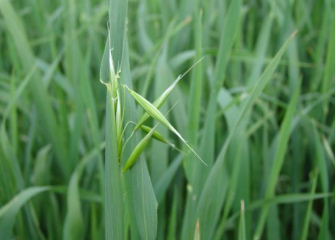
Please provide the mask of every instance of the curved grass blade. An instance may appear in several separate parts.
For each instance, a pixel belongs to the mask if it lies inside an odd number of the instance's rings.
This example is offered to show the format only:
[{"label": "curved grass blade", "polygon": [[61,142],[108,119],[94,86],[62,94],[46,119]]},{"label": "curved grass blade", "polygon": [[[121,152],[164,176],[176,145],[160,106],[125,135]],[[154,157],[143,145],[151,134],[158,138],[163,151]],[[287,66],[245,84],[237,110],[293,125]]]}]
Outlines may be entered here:
[{"label": "curved grass blade", "polygon": [[[152,135],[152,138],[156,139],[156,140],[169,145],[173,148],[178,150],[174,144],[170,142],[161,134],[156,130],[155,129]],[[149,133],[150,132],[152,128],[149,127],[144,125],[141,125],[141,130],[147,133]]]},{"label": "curved grass blade", "polygon": [[[226,141],[222,147],[218,157],[208,177],[201,194],[198,206],[198,213],[200,216],[200,220],[204,229],[201,229],[202,238],[209,239],[211,238],[213,232],[223,204],[223,200],[225,195],[222,191],[222,182],[217,180],[222,178],[222,171],[225,170],[224,165],[224,161],[227,150],[230,143],[234,135],[238,132],[240,124],[246,114],[251,108],[257,97],[259,97],[266,85],[270,80],[272,75],[276,69],[278,65],[280,60],[287,48],[292,38],[296,34],[292,34],[290,38],[286,41],[273,59],[267,67],[262,75],[252,88],[250,94],[244,103],[234,125],[230,131]],[[208,196],[218,196],[214,203],[212,201],[208,201]],[[208,213],[209,211],[213,213],[215,217],[208,218]],[[221,189],[219,193],[217,189]],[[203,220],[205,219],[209,221]]]},{"label": "curved grass blade", "polygon": [[100,69],[100,82],[105,85],[108,85],[109,81],[110,72],[110,68],[108,63],[109,61],[109,44],[108,37],[106,40],[105,47],[103,55],[101,62]]},{"label": "curved grass blade", "polygon": [[176,135],[177,135],[180,140],[196,155],[201,162],[207,166],[207,165],[202,159],[193,149],[186,141],[181,135],[170,123],[160,111],[152,104],[150,102],[134,91],[130,89],[126,86],[129,92],[134,98],[139,105],[141,105],[144,110],[151,116],[155,119],[160,122]]},{"label": "curved grass blade", "polygon": [[167,190],[171,183],[183,160],[183,156],[182,155],[178,155],[173,161],[170,165],[167,170],[161,178],[155,183],[154,188],[157,199],[158,204],[160,204],[162,201],[164,197]]},{"label": "curved grass blade", "polygon": [[[264,199],[255,201],[249,204],[249,206],[245,208],[245,211],[248,212],[256,210],[263,207],[265,204],[269,205],[273,205],[290,204],[304,202],[314,200],[322,199],[331,198],[335,197],[335,193],[333,192],[330,192],[326,193],[316,193],[312,194],[308,193],[307,194],[303,193],[304,194],[284,194],[276,196],[270,199]],[[227,221],[227,222],[231,223],[235,221],[240,215],[240,211],[238,212],[233,214]]]},{"label": "curved grass blade", "polygon": [[[161,96],[156,99],[153,103],[153,107],[154,106],[158,109],[162,106],[171,92],[182,78],[198,64],[204,58],[202,58],[195,63],[183,74],[179,76],[178,77],[161,95]],[[135,131],[136,130],[151,116],[147,113],[144,113],[138,122],[135,127]]]},{"label": "curved grass blade", "polygon": [[[64,161],[67,157],[67,149],[64,144],[65,142],[63,137],[61,134],[59,127],[52,105],[49,95],[40,80],[42,78],[40,72],[36,71],[28,85],[28,88],[33,92],[32,96],[36,105],[37,110],[40,123],[43,130],[42,132],[46,138],[51,142],[58,161],[57,163],[61,168],[63,176],[68,178],[70,173],[69,161]],[[2,14],[4,21],[4,25],[7,27],[8,31],[12,38],[15,47],[19,53],[18,56],[23,67],[27,71],[33,68],[36,61],[25,30],[19,16],[13,7],[11,2],[7,0],[0,0],[0,11]]]},{"label": "curved grass blade", "polygon": [[[303,227],[301,232],[301,236],[300,240],[307,240],[308,232],[308,228],[311,216],[313,200],[312,198],[311,200],[309,200],[304,221]],[[316,170],[313,174],[312,178],[311,181],[312,179],[311,195],[315,194],[317,184],[318,174],[319,172]]]},{"label": "curved grass blade", "polygon": [[38,194],[51,189],[51,187],[33,187],[26,189],[22,191],[17,195],[8,203],[1,208],[0,211],[0,235],[2,239],[10,239],[12,230],[14,224],[15,218],[17,214],[23,205],[24,205],[33,197]]},{"label": "curved grass blade", "polygon": [[2,118],[1,123],[1,131],[4,131],[5,129],[5,122],[11,110],[21,96],[24,91],[34,75],[37,69],[36,65],[33,65],[31,69],[22,82],[18,87],[15,92],[14,96],[11,99],[11,100],[7,106]]},{"label": "curved grass blade", "polygon": [[[266,198],[270,198],[274,196],[276,183],[277,183],[278,177],[283,165],[284,158],[287,148],[287,146],[291,131],[291,125],[294,115],[297,104],[300,91],[300,84],[298,84],[293,95],[286,113],[280,130],[275,154],[273,164],[270,175],[270,177],[266,192]],[[260,239],[264,226],[269,210],[269,206],[264,206],[261,213],[259,222],[258,223],[255,234],[254,239]]]},{"label": "curved grass blade", "polygon": [[63,240],[78,240],[83,239],[84,235],[84,222],[81,209],[80,193],[79,188],[79,184],[82,173],[85,167],[95,156],[99,154],[99,149],[95,149],[85,157],[78,165],[72,174],[67,192],[67,212],[64,225],[63,234]]},{"label": "curved grass blade", "polygon": [[[315,200],[322,199],[331,198],[335,197],[335,193],[331,193],[319,193],[309,194],[311,193],[305,194],[306,193],[300,194],[285,194],[276,196],[270,199],[264,199],[255,201],[249,204],[249,206],[245,208],[246,213],[247,212],[251,212],[261,208],[265,205],[270,205],[270,206],[274,205],[291,204],[298,203]],[[234,224],[234,223],[240,215],[242,213],[239,211],[235,213],[226,221],[230,224]]]},{"label": "curved grass blade", "polygon": [[[220,89],[223,85],[226,78],[225,75],[228,63],[229,58],[232,50],[234,41],[237,35],[237,31],[239,27],[242,5],[240,0],[236,0],[231,2],[226,13],[224,20],[224,24],[223,29],[221,33],[219,46],[218,53],[215,66],[213,83],[211,87],[212,93],[211,92],[207,108],[204,129],[204,135],[201,140],[200,146],[200,150],[199,150],[202,155],[207,157],[208,164],[211,166],[213,164],[215,156],[214,157],[215,149],[215,128],[217,99],[218,94]],[[201,226],[204,226],[204,222],[202,222]],[[195,173],[195,180],[197,177]],[[193,176],[192,179],[193,184]]]},{"label": "curved grass blade", "polygon": [[133,151],[130,155],[123,169],[123,172],[126,172],[135,162],[143,151],[144,149],[147,145],[154,132],[157,125],[155,127],[151,129],[148,133],[136,146]]}]

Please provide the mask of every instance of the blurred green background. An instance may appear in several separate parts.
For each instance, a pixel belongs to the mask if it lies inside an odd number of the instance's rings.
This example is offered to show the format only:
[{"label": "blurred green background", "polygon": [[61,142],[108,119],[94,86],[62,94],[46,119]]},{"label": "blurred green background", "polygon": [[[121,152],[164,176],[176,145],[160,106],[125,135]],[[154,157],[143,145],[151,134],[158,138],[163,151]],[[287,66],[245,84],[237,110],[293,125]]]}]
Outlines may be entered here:
[{"label": "blurred green background", "polygon": [[[335,2],[331,0],[230,0],[108,0],[0,0],[0,239],[117,239],[104,234],[108,229],[123,239],[335,239],[335,156]],[[111,39],[125,44],[113,46],[114,65],[121,68],[121,82],[131,83],[134,90],[152,102],[179,76],[199,60],[204,57],[178,84],[160,110],[165,114],[174,104],[178,102],[168,115],[169,120],[208,165],[207,167],[188,151],[179,139],[161,125],[156,129],[186,154],[182,154],[166,144],[151,140],[144,153],[141,162],[146,180],[138,185],[155,194],[149,197],[140,188],[141,198],[136,193],[136,169],[120,175],[121,197],[124,207],[118,226],[105,222],[110,204],[106,199],[105,185],[110,173],[105,168],[105,129],[110,123],[106,117],[106,87],[100,83],[100,69],[109,27]],[[139,118],[144,111],[140,108],[134,111],[132,104],[123,106]],[[147,209],[153,216],[145,215]]]}]

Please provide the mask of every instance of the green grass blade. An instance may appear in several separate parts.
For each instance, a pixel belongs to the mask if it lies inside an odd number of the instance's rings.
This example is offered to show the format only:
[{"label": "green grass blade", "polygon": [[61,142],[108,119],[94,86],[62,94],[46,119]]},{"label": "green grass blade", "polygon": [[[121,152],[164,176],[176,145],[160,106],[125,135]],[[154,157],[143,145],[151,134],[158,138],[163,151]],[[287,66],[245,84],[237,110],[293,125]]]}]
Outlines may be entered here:
[{"label": "green grass blade", "polygon": [[[274,197],[275,191],[275,186],[276,186],[280,171],[281,171],[284,159],[285,154],[287,149],[287,146],[291,131],[291,125],[295,112],[297,105],[298,99],[300,92],[300,83],[296,88],[289,105],[284,118],[279,134],[275,153],[273,163],[269,177],[270,177],[267,187],[266,194],[266,198]],[[267,216],[269,210],[269,206],[265,206],[262,210],[255,234],[254,239],[260,239],[263,229]]]},{"label": "green grass blade", "polygon": [[[331,83],[334,79],[335,73],[334,69],[335,61],[335,19],[333,16],[333,21],[331,25],[330,36],[327,48],[327,57],[325,65],[325,69],[324,78],[322,84],[322,92],[325,93],[329,92],[330,86],[331,88]],[[328,114],[329,108],[327,105],[328,102],[324,102],[324,110],[325,114]]]},{"label": "green grass blade", "polygon": [[112,98],[111,92],[107,90],[106,109],[107,112],[106,117],[106,139],[105,162],[105,230],[105,240],[118,239],[123,239],[123,194],[122,187],[121,172],[118,155],[117,146],[116,128],[115,115],[113,116],[115,112],[114,105]]},{"label": "green grass blade", "polygon": [[[198,213],[200,217],[201,227],[202,227],[201,232],[202,238],[211,238],[213,231],[213,227],[215,224],[219,215],[218,215],[222,207],[223,201],[225,194],[221,185],[223,180],[222,178],[224,166],[224,161],[227,149],[230,142],[232,138],[236,133],[241,122],[248,111],[249,111],[257,97],[259,96],[266,85],[270,80],[273,73],[278,65],[280,60],[286,49],[291,39],[295,35],[291,35],[293,36],[287,40],[267,67],[264,72],[260,78],[252,88],[248,97],[245,101],[243,106],[232,129],[230,130],[229,134],[211,171],[207,179],[200,197],[198,208]],[[210,219],[206,220],[209,210],[214,214]],[[214,202],[208,200],[207,196],[217,196],[213,200]]]},{"label": "green grass blade", "polygon": [[79,187],[80,179],[83,171],[87,164],[94,159],[95,156],[99,154],[99,149],[95,149],[85,157],[81,161],[75,169],[71,177],[67,193],[67,212],[64,225],[63,232],[63,239],[70,240],[79,240],[84,238],[84,221],[81,206]]},{"label": "green grass blade", "polygon": [[273,13],[270,13],[269,15],[263,23],[259,38],[258,39],[256,48],[257,56],[258,54],[255,64],[252,64],[251,73],[249,78],[248,81],[249,86],[252,86],[256,82],[260,75],[264,64],[265,56],[267,47],[269,44],[269,38],[270,36],[273,19]]},{"label": "green grass blade", "polygon": [[101,61],[100,70],[100,81],[105,84],[109,83],[110,72],[109,61],[109,46],[108,37],[105,44],[105,46],[102,59]]},{"label": "green grass blade", "polygon": [[[256,210],[262,208],[265,204],[270,206],[271,205],[278,205],[287,204],[300,203],[313,200],[331,198],[335,196],[335,193],[319,193],[311,194],[307,193],[309,194],[285,194],[276,196],[270,199],[264,199],[256,201],[253,202],[248,205],[245,210],[247,212]],[[240,216],[240,211],[238,211],[238,212],[232,215],[227,221],[228,222],[232,222],[236,220],[236,218]]]},{"label": "green grass blade", "polygon": [[127,16],[128,0],[109,0],[109,18],[110,40],[111,45],[109,50],[111,51],[114,62],[114,68],[116,73],[121,69],[124,47],[126,32],[126,20]]},{"label": "green grass blade", "polygon": [[[317,167],[320,171],[320,179],[322,192],[327,193],[329,192],[329,170],[325,155],[324,149],[322,148],[322,144],[321,139],[314,124],[313,123],[311,128],[312,132],[312,138],[311,140],[313,144],[314,148],[315,159],[316,161],[315,163]],[[330,205],[328,199],[324,199],[323,203],[322,222],[320,231],[318,237],[318,239],[329,239],[329,232],[328,234],[330,219]]]},{"label": "green grass blade", "polygon": [[181,135],[171,124],[161,112],[152,104],[147,100],[137,93],[126,86],[129,92],[134,98],[139,105],[152,117],[164,125],[171,131],[192,151],[203,164],[207,165],[202,159],[193,149],[186,141]]},{"label": "green grass blade", "polygon": [[175,159],[170,165],[166,171],[156,183],[155,182],[154,188],[158,204],[160,204],[161,203],[166,192],[179,168],[182,162],[182,157],[183,156],[179,155]]},{"label": "green grass blade", "polygon": [[3,239],[10,239],[11,237],[12,231],[14,224],[15,218],[22,206],[28,202],[31,198],[38,194],[46,191],[52,189],[49,187],[33,187],[26,189],[21,192],[7,204],[1,207],[0,212],[0,234]]},{"label": "green grass blade", "polygon": [[[58,159],[58,162],[63,172],[64,176],[69,177],[69,171],[70,169],[67,164],[69,162],[63,160],[66,159],[67,153],[64,143],[58,130],[58,125],[50,101],[48,94],[41,83],[41,76],[39,72],[35,73],[33,78],[29,85],[30,90],[34,92],[33,97],[38,111],[39,119],[43,128],[43,132],[45,136],[52,144]],[[33,67],[35,62],[35,57],[29,43],[21,21],[11,4],[8,0],[2,0],[0,3],[0,10],[2,13],[7,28],[14,41],[15,46],[20,54],[19,55],[21,64],[27,71]]]},{"label": "green grass blade", "polygon": [[[0,0],[0,210],[26,190],[41,186],[49,186],[51,190],[26,201],[13,217],[0,217],[0,229],[7,235],[0,235],[0,239],[34,239],[38,240],[83,239],[149,240],[182,239],[253,239],[257,225],[263,220],[261,238],[274,240],[287,239],[333,239],[335,235],[334,175],[335,159],[335,67],[335,15],[334,0],[247,1],[197,0],[102,0],[22,1]],[[123,173],[123,168],[142,139],[158,122],[138,105],[124,85],[139,93],[163,114],[170,125],[159,124],[152,133],[149,143],[137,153],[131,167]],[[301,90],[289,124],[285,117],[289,109],[300,78]],[[285,43],[294,29],[299,29],[299,35]],[[206,161],[207,166],[200,162],[192,150]],[[201,64],[189,68],[193,63],[201,60]],[[108,147],[102,151],[102,140]],[[241,211],[241,200],[246,210]],[[142,125],[144,115],[147,126]],[[178,75],[191,70],[190,74]]]},{"label": "green grass blade", "polygon": [[239,226],[238,239],[240,240],[244,240],[248,239],[246,238],[246,234],[245,217],[245,207],[243,199],[241,202],[241,212]]},{"label": "green grass blade", "polygon": [[234,39],[237,33],[238,26],[240,17],[241,7],[241,1],[237,0],[238,1],[234,1],[230,4],[226,17],[225,15],[223,30],[221,33],[219,49],[218,50],[218,58],[215,67],[214,78],[214,82],[211,88],[210,100],[209,100],[205,122],[204,131],[204,135],[202,138],[200,148],[200,154],[208,159],[210,166],[214,161],[214,148],[215,128],[214,128],[216,119],[215,114],[216,110],[217,98],[218,93],[224,82],[226,68],[228,61],[232,48]]},{"label": "green grass blade", "polygon": [[[308,203],[307,209],[306,211],[306,215],[305,215],[303,227],[301,232],[301,236],[300,240],[307,240],[309,223],[310,221],[312,209],[313,200],[310,200]],[[312,185],[310,194],[312,195],[316,193],[315,192],[317,184],[318,175],[318,171],[315,171],[312,177],[314,177],[310,180],[312,180]]]},{"label": "green grass blade", "polygon": [[177,226],[178,218],[177,220],[178,202],[178,193],[175,187],[174,189],[174,193],[172,203],[172,209],[170,212],[169,223],[167,239],[170,240],[175,240],[177,235]]},{"label": "green grass blade", "polygon": [[[169,86],[165,89],[165,91],[151,104],[153,105],[158,109],[160,109],[165,102],[168,97],[172,91],[177,85],[180,80],[197,64],[203,59],[199,57],[200,60],[199,60],[190,68],[183,74],[178,76],[176,80]],[[135,127],[135,131],[136,130],[151,116],[149,114],[145,112],[142,116],[138,122]],[[163,71],[163,77],[164,75],[168,75],[169,71],[167,67],[168,66],[164,66],[162,71]],[[161,77],[160,76],[158,80],[158,84],[161,82],[166,82],[165,80],[161,79]],[[163,52],[163,56],[167,55],[166,54],[166,48]],[[164,62],[160,64],[162,65],[167,64]],[[164,58],[160,61],[166,61]]]},{"label": "green grass blade", "polygon": [[[129,172],[125,173],[127,192],[132,194],[126,194],[129,199],[129,204],[133,205],[128,209],[134,213],[135,219],[130,218],[131,224],[131,228],[137,227],[137,229],[142,239],[154,240],[156,238],[157,230],[157,203],[152,184],[143,154],[142,154],[139,159]],[[125,108],[124,121],[125,123],[130,121],[135,122],[137,121],[137,113],[134,100],[129,94],[125,94]],[[131,87],[132,85],[130,71],[127,39],[125,45],[124,43],[125,49],[123,61],[121,79],[120,78],[121,83]],[[123,164],[129,156],[141,137],[140,136],[138,130],[129,141],[122,157]],[[129,128],[125,132],[125,140],[129,137],[132,132]],[[133,229],[132,232],[136,232]]]},{"label": "green grass blade", "polygon": [[[117,134],[115,115],[116,111],[114,102],[116,86],[115,85],[107,91],[106,108],[106,143],[105,166],[105,240],[116,239],[124,239],[124,203],[121,171],[118,154],[117,139],[116,132]],[[120,72],[122,61],[122,55],[124,50],[124,46],[126,29],[126,20],[128,1],[116,0],[109,0],[109,11],[108,34],[109,34],[104,54],[100,71],[101,75],[99,79],[105,82],[115,81],[115,77],[114,74]],[[106,80],[107,70],[109,68],[108,77]],[[110,66],[111,63],[115,66]],[[112,79],[109,78],[110,75]]]},{"label": "green grass blade", "polygon": [[136,161],[142,153],[145,148],[149,142],[155,130],[155,127],[151,129],[146,135],[135,147],[130,155],[123,168],[123,173],[127,171]]},{"label": "green grass blade", "polygon": [[[201,100],[202,96],[203,76],[203,66],[199,64],[192,73],[192,79],[190,89],[190,95],[188,99],[188,108],[189,114],[187,128],[186,133],[187,139],[190,139],[189,144],[192,146],[197,146],[198,140],[199,125],[200,119]],[[195,45],[196,52],[195,59],[200,59],[202,55],[202,13],[195,12],[195,34],[194,36],[196,40]],[[195,169],[200,170],[203,168],[193,161],[193,156],[189,156],[185,157],[184,164],[184,168],[187,176],[189,180],[195,180],[192,177]],[[204,171],[200,171],[202,172],[196,174],[199,183],[199,187],[201,186],[201,182],[203,182],[204,177],[202,176]],[[196,183],[193,185],[198,186]]]}]

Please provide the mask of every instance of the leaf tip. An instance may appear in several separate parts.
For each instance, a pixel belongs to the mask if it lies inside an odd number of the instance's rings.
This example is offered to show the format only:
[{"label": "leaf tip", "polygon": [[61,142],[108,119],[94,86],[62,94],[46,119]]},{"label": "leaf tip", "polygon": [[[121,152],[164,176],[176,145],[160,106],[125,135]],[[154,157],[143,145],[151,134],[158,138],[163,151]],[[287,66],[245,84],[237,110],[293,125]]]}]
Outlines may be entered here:
[{"label": "leaf tip", "polygon": [[292,39],[294,36],[295,38],[295,36],[298,32],[299,30],[298,29],[296,30],[291,34],[289,38]]}]

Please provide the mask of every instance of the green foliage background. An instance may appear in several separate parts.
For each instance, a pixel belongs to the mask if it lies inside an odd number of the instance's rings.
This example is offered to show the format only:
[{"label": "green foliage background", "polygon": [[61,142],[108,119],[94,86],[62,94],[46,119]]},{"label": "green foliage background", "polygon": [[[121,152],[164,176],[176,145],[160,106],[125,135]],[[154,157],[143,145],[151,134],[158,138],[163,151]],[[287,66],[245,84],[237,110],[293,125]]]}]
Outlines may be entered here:
[{"label": "green foliage background", "polygon": [[[330,0],[251,0],[247,1],[203,0],[60,0],[0,0],[0,239],[226,239],[335,239],[335,233],[335,156],[335,2]],[[202,164],[177,137],[161,124],[156,129],[182,151],[178,151],[163,143],[152,140],[134,166],[124,174],[122,169],[129,155],[145,134],[138,132],[125,144],[134,126],[129,121],[136,122],[144,112],[129,94],[121,90],[124,113],[124,149],[120,163],[116,152],[115,137],[114,107],[104,85],[99,82],[110,82],[108,52],[113,56],[114,68],[120,71],[120,84],[125,84],[152,102],[183,73],[199,59],[204,58],[178,84],[160,110],[164,115],[178,102],[167,116],[169,120],[207,164]],[[155,121],[151,119],[145,124],[153,126]]]}]

